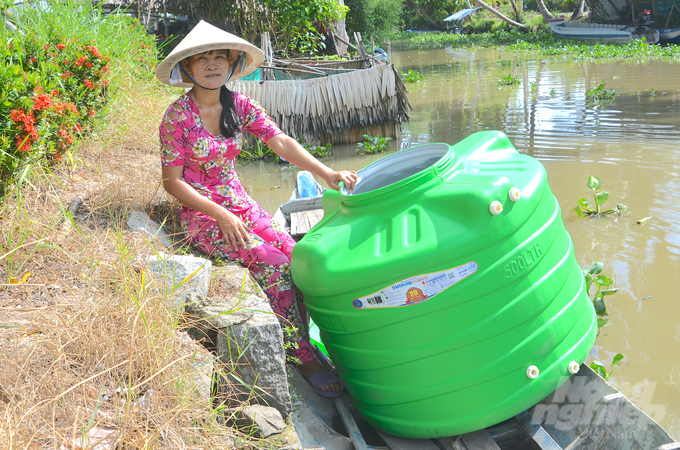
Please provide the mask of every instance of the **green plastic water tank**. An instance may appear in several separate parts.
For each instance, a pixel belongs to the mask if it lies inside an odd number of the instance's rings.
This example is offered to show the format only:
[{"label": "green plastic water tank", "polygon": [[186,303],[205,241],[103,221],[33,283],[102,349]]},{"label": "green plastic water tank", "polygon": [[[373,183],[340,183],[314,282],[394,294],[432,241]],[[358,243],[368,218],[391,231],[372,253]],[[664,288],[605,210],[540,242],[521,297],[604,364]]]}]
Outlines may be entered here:
[{"label": "green plastic water tank", "polygon": [[294,247],[291,268],[294,281],[302,291],[310,315],[319,328],[321,337],[360,413],[376,428],[403,437],[426,438],[456,435],[488,427],[516,415],[546,397],[569,378],[588,355],[596,335],[596,320],[574,252],[573,243],[562,222],[559,204],[549,188],[545,168],[535,159],[517,152],[503,132],[493,131],[476,133],[452,147],[445,144],[428,144],[392,154],[359,171],[359,181],[353,193],[328,191],[323,196],[324,218]]}]

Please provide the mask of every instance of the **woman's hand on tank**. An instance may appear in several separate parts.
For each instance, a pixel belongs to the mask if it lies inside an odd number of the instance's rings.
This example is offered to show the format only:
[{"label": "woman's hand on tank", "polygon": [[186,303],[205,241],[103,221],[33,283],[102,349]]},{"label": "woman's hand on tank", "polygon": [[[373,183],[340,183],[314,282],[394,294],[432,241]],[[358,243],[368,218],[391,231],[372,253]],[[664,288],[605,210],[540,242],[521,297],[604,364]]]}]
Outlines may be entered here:
[{"label": "woman's hand on tank", "polygon": [[332,171],[325,180],[329,186],[336,191],[340,189],[339,185],[342,181],[348,192],[352,192],[355,186],[357,179],[357,175],[356,171],[342,170],[340,171]]},{"label": "woman's hand on tank", "polygon": [[226,209],[222,208],[221,213],[215,218],[221,231],[222,231],[224,243],[234,251],[237,251],[239,248],[246,249],[246,244],[250,242],[249,233],[250,229],[239,217]]}]

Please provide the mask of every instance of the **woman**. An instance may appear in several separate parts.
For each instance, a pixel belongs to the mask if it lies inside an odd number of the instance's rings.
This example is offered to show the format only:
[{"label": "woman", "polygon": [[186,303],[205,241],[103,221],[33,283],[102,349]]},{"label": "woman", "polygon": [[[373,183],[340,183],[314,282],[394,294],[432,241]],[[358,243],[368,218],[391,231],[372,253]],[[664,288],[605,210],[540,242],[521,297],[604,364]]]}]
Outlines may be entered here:
[{"label": "woman", "polygon": [[243,141],[242,130],[248,131],[270,147],[284,159],[323,178],[331,188],[338,190],[341,182],[351,191],[357,180],[355,171],[334,171],[315,159],[293,139],[282,132],[256,101],[239,93],[231,92],[224,86],[227,81],[242,77],[254,71],[262,62],[263,54],[258,48],[233,35],[201,21],[158,66],[155,74],[162,83],[191,89],[168,107],[160,126],[163,183],[166,191],[182,203],[180,218],[186,224],[190,239],[203,252],[241,263],[248,267],[269,298],[273,310],[286,323],[294,326],[303,333],[292,338],[298,346],[291,354],[300,361],[299,369],[318,394],[330,397],[342,395],[343,387],[339,380],[315,358],[299,311],[289,269],[293,240],[289,235],[275,226],[270,215],[246,193],[234,169],[234,160],[241,150]]}]

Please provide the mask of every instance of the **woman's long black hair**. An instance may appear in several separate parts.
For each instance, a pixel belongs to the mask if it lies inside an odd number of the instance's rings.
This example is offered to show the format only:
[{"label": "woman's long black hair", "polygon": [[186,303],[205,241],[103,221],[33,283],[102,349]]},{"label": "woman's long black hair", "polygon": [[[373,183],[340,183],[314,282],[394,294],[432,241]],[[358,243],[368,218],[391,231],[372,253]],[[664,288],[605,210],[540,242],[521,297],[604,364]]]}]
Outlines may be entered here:
[{"label": "woman's long black hair", "polygon": [[241,123],[239,115],[237,111],[232,92],[224,85],[220,89],[220,102],[222,106],[222,111],[220,119],[220,128],[223,138],[233,138],[240,131]]}]

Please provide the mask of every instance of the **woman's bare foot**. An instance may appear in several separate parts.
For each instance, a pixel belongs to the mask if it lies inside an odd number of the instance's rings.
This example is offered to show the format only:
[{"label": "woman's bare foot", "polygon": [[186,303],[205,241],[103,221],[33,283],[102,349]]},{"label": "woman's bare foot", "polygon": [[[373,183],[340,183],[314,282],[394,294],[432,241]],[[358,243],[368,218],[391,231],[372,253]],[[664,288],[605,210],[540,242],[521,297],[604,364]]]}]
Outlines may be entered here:
[{"label": "woman's bare foot", "polygon": [[[316,358],[313,360],[298,366],[300,371],[304,377],[308,379],[314,374],[320,370],[325,369],[325,367]],[[333,383],[320,387],[321,390],[326,391],[340,391],[344,390],[342,383],[338,381],[337,383]]]}]

